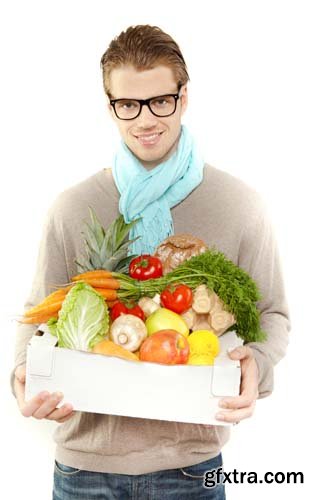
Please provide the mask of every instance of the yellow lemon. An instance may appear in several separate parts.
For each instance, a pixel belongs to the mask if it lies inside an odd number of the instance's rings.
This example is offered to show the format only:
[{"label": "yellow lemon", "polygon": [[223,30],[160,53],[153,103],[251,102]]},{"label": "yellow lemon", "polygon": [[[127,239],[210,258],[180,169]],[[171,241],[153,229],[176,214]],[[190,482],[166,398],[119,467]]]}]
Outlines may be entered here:
[{"label": "yellow lemon", "polygon": [[213,357],[215,356],[207,355],[201,355],[193,354],[195,355],[190,355],[187,364],[190,365],[208,365],[212,366],[215,358]]},{"label": "yellow lemon", "polygon": [[190,356],[197,355],[208,355],[211,357],[215,357],[219,354],[220,350],[220,345],[218,337],[212,331],[208,330],[194,330],[187,338],[190,348]]}]

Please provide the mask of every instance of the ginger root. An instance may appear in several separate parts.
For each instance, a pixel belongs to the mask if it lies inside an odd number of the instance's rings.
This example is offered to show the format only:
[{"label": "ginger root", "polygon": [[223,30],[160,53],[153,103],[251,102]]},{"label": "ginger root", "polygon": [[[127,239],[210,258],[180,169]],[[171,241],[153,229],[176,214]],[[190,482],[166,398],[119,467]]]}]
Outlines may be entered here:
[{"label": "ginger root", "polygon": [[189,330],[192,330],[197,320],[197,315],[195,311],[191,308],[188,309],[188,310],[181,314],[181,316],[184,320]]},{"label": "ginger root", "polygon": [[201,314],[209,313],[212,308],[214,307],[215,303],[215,293],[207,288],[206,285],[200,285],[195,289],[193,299],[192,308],[196,313]]},{"label": "ginger root", "polygon": [[193,331],[200,330],[210,330],[218,336],[222,335],[229,327],[236,323],[235,317],[224,308],[224,304],[215,292],[207,288],[206,285],[201,285],[195,288],[193,302],[191,308],[181,315],[187,324],[188,328]]},{"label": "ginger root", "polygon": [[215,303],[213,307],[210,311],[208,316],[208,320],[210,325],[214,330],[217,335],[221,335],[223,333],[236,322],[234,315],[227,311],[224,307],[224,305],[220,298],[215,294],[216,298]]}]

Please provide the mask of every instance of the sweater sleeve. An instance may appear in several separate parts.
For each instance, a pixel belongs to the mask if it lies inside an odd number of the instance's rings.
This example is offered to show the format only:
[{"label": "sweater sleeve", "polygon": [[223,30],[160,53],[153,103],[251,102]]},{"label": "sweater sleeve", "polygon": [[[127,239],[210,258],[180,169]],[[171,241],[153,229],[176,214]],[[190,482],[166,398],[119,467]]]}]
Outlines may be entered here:
[{"label": "sweater sleeve", "polygon": [[263,342],[252,342],[247,344],[253,349],[259,372],[259,399],[272,394],[274,381],[273,368],[286,353],[290,328],[289,312],[285,292],[280,260],[274,230],[268,216],[266,208],[262,204],[262,210],[260,210],[252,217],[243,234],[239,254],[239,266],[246,270],[256,282],[262,297],[258,303],[258,307],[261,313],[261,326],[267,335],[267,340]]},{"label": "sweater sleeve", "polygon": [[[53,205],[47,214],[43,226],[42,235],[37,257],[36,268],[32,285],[31,291],[24,305],[25,311],[36,305],[54,290],[54,286],[65,283],[69,281],[67,270],[61,227]],[[19,322],[16,331],[14,359],[14,367],[11,373],[10,380],[12,392],[15,397],[14,384],[14,373],[16,368],[26,362],[26,353],[28,342],[36,331],[39,325],[26,325]]]}]

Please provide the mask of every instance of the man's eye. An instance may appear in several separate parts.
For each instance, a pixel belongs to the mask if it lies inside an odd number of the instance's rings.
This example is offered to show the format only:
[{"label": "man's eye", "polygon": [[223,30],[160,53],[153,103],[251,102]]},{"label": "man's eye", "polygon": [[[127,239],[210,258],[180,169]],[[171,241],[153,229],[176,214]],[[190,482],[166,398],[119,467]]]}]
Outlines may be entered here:
[{"label": "man's eye", "polygon": [[167,104],[168,104],[169,100],[165,98],[160,98],[162,99],[158,99],[152,102],[154,103],[152,104],[156,104],[158,106],[163,106]]},{"label": "man's eye", "polygon": [[121,107],[126,110],[131,110],[137,107],[139,105],[134,101],[126,101],[121,104]]}]

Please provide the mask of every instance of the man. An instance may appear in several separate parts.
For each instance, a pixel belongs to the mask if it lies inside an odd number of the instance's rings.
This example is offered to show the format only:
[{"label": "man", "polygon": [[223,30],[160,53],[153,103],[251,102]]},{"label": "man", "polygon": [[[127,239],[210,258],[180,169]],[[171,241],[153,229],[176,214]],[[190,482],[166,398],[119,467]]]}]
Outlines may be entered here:
[{"label": "man", "polygon": [[[257,398],[269,395],[273,388],[273,366],[284,356],[288,339],[289,321],[276,245],[267,215],[259,196],[241,181],[204,163],[193,138],[181,121],[188,102],[188,75],[184,59],[178,46],[172,38],[157,27],[137,26],[129,28],[113,40],[101,60],[104,86],[109,102],[109,110],[123,141],[110,169],[105,169],[60,194],[48,213],[44,228],[33,290],[26,304],[26,309],[39,302],[50,292],[49,283],[66,283],[76,273],[75,260],[83,251],[80,235],[83,221],[88,215],[88,206],[92,206],[107,227],[121,210],[127,222],[143,214],[140,251],[153,250],[168,234],[188,232],[202,239],[209,245],[214,245],[235,263],[246,270],[257,283],[263,297],[260,303],[262,328],[269,334],[266,343],[250,343],[230,353],[231,358],[241,360],[241,395],[221,401],[221,410],[215,418],[228,422],[238,422],[252,415]],[[62,394],[41,394],[28,401],[24,400],[26,346],[36,328],[20,324],[17,339],[13,387],[22,415],[54,420],[62,424],[56,429],[55,438],[57,445],[54,482],[54,499],[161,499],[225,499],[224,484],[208,490],[203,487],[204,472],[223,466],[221,450],[229,437],[229,427],[200,425],[76,412],[67,404],[57,410]]]}]

